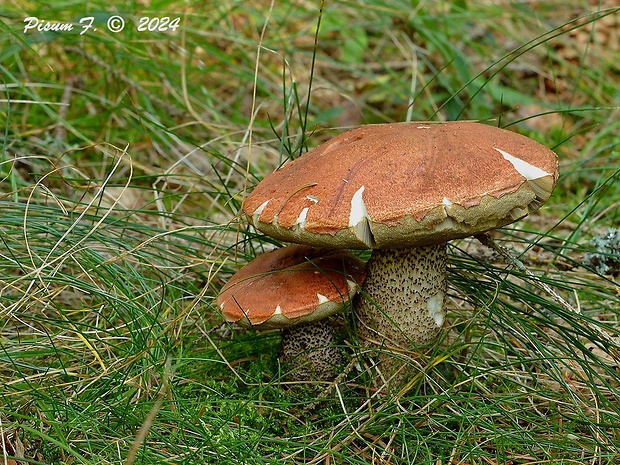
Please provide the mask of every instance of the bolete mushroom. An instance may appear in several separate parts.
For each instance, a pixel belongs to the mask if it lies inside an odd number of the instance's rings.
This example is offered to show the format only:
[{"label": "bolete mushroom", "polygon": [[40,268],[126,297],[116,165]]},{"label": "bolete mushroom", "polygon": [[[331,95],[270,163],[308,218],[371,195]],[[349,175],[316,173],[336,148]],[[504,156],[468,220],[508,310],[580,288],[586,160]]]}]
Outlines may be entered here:
[{"label": "bolete mushroom", "polygon": [[365,277],[365,263],[347,251],[312,247],[301,245],[291,245],[260,255],[239,270],[223,287],[217,299],[217,304],[227,321],[259,329],[284,329],[281,350],[281,358],[291,365],[292,378],[297,380],[314,379],[327,379],[335,375],[334,370],[341,360],[341,352],[335,345],[335,331],[329,317],[340,311],[358,292]]},{"label": "bolete mushroom", "polygon": [[354,306],[360,333],[365,339],[406,349],[434,338],[444,324],[447,262],[446,242],[494,229],[513,222],[537,210],[548,200],[558,177],[558,160],[554,152],[526,136],[488,125],[474,122],[449,122],[445,123],[400,123],[363,126],[339,135],[284,166],[261,181],[245,200],[244,211],[258,230],[279,240],[332,248],[373,249],[361,295]]}]

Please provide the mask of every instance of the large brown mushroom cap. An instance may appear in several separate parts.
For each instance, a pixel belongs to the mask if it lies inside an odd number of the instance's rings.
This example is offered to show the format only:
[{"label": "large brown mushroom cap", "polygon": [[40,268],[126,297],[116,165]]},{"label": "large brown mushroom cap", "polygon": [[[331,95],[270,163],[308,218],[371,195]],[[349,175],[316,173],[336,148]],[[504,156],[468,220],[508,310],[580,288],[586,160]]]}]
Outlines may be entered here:
[{"label": "large brown mushroom cap", "polygon": [[401,248],[444,242],[506,225],[538,209],[549,197],[558,177],[558,159],[551,150],[524,136],[488,125],[470,122],[404,123],[365,126],[343,133],[286,165],[260,182],[245,201],[244,210],[256,228],[276,239],[319,246],[350,248]]},{"label": "large brown mushroom cap", "polygon": [[217,304],[228,322],[237,322],[245,326],[259,326],[264,329],[283,328],[296,324],[318,321],[340,310],[358,291],[365,277],[365,265],[360,259],[345,251],[323,249],[293,244],[258,256],[235,274],[222,289],[217,299]]}]

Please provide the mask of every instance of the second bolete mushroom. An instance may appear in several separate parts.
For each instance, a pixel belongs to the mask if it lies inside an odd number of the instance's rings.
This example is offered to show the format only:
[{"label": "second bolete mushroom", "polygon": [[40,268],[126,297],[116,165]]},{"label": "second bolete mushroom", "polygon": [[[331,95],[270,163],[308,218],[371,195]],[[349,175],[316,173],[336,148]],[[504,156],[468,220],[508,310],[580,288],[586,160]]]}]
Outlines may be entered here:
[{"label": "second bolete mushroom", "polygon": [[340,350],[336,347],[335,331],[329,317],[340,311],[359,291],[365,275],[364,262],[346,251],[297,245],[290,245],[259,255],[239,270],[223,287],[217,299],[218,305],[227,321],[259,329],[284,329],[281,351],[282,360],[291,364],[292,380],[327,379],[335,375],[335,368],[341,360]]},{"label": "second bolete mushroom", "polygon": [[485,124],[470,122],[402,123],[364,126],[341,134],[284,166],[264,179],[245,200],[244,210],[256,228],[268,235],[280,240],[333,248],[374,249],[367,266],[367,278],[355,307],[360,333],[365,339],[406,349],[434,338],[444,324],[445,310],[447,242],[497,228],[513,222],[537,210],[549,198],[558,177],[558,160],[554,152],[526,136]]}]

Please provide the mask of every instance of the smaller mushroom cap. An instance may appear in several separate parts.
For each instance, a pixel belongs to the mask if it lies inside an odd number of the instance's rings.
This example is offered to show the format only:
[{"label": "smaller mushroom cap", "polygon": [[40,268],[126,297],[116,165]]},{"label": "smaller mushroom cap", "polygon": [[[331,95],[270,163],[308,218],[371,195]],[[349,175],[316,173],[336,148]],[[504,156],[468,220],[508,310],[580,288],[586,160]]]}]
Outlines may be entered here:
[{"label": "smaller mushroom cap", "polygon": [[222,289],[217,299],[217,304],[227,321],[235,322],[247,327],[259,327],[263,329],[283,328],[300,323],[318,321],[341,310],[358,291],[365,277],[365,264],[353,255],[345,251],[311,247],[302,245],[291,245],[260,255],[237,272]]}]

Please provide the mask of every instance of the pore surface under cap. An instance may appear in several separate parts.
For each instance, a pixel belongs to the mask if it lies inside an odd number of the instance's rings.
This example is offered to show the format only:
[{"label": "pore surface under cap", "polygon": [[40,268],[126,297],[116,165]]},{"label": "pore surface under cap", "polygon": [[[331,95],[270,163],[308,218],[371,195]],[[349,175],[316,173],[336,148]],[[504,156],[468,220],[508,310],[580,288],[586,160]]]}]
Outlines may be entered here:
[{"label": "pore surface under cap", "polygon": [[442,242],[496,228],[514,221],[537,209],[548,199],[558,176],[558,159],[552,151],[531,139],[507,130],[472,122],[452,122],[448,123],[402,123],[364,126],[341,134],[281,168],[260,182],[244,203],[244,211],[259,230],[277,239],[320,246],[355,248],[396,248]]}]

